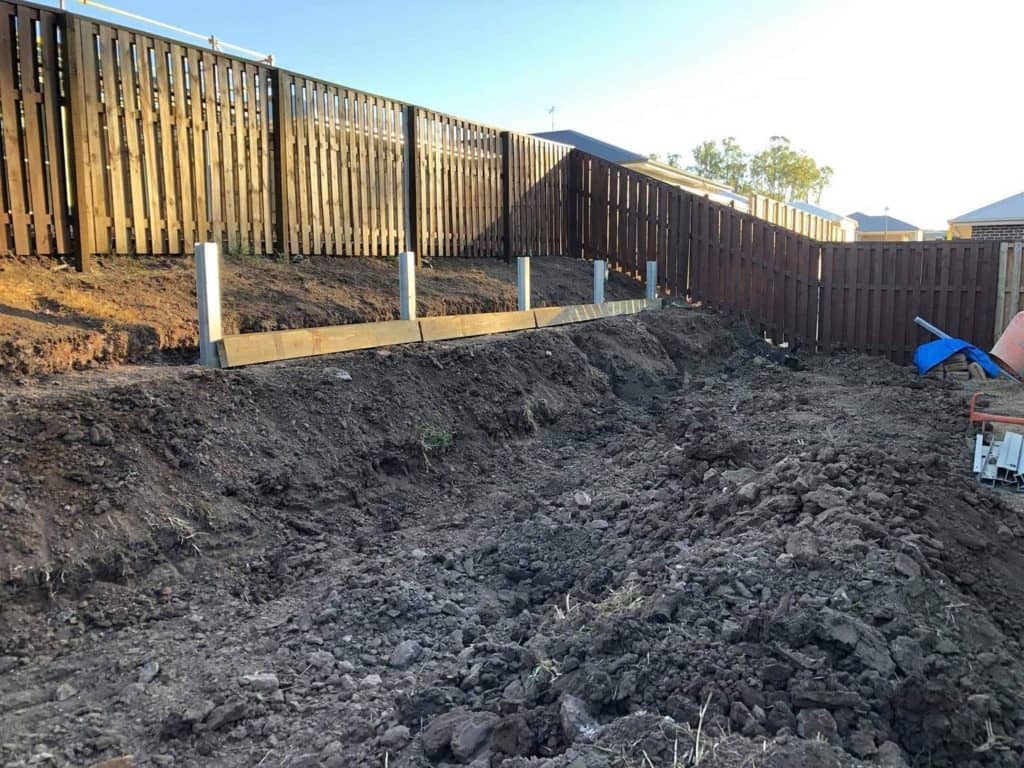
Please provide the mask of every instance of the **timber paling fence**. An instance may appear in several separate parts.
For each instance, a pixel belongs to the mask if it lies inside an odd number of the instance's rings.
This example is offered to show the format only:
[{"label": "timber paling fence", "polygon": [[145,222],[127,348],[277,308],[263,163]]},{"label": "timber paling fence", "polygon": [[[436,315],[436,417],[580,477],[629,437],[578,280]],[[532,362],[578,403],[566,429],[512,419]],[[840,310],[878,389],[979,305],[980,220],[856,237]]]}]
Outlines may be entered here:
[{"label": "timber paling fence", "polygon": [[0,252],[72,256],[82,265],[96,254],[190,254],[197,240],[260,254],[391,255],[406,249],[427,256],[500,256],[567,253],[567,172],[570,147],[498,129],[129,28],[26,3],[0,0],[0,195]]},{"label": "timber paling fence", "polygon": [[190,255],[199,240],[254,253],[386,256],[410,249],[420,257],[503,257],[560,254],[607,260],[613,268],[642,277],[646,261],[657,261],[660,289],[745,318],[756,332],[821,351],[858,350],[904,361],[927,336],[911,322],[918,313],[946,331],[984,346],[992,342],[1001,274],[1012,274],[996,242],[840,243],[819,241],[566,146],[485,125],[110,23],[17,1],[0,0],[0,252],[73,257],[82,269],[97,254]]},{"label": "timber paling fence", "polygon": [[670,294],[681,295],[747,320],[755,332],[765,332],[774,342],[801,342],[805,349],[826,352],[848,350],[884,355],[898,362],[908,362],[916,346],[932,338],[912,322],[919,314],[950,334],[986,347],[993,341],[1001,259],[1000,242],[975,240],[876,243],[820,242],[597,157],[573,151],[570,195],[575,203],[570,210],[572,239],[577,253],[591,259],[606,259],[613,268],[640,275],[645,261],[657,261],[660,286]]}]

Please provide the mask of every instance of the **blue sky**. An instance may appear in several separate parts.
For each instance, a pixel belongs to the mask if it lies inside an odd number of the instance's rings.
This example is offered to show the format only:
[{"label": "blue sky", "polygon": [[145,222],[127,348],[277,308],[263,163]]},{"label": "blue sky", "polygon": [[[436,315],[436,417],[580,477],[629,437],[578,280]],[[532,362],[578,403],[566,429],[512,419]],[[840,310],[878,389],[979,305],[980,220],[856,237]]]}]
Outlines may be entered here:
[{"label": "blue sky", "polygon": [[[771,135],[783,134],[836,171],[822,204],[841,213],[883,211],[926,228],[944,227],[947,219],[1024,189],[1024,106],[1020,106],[1020,31],[1024,26],[1023,0],[867,0],[839,2],[797,0],[589,2],[523,1],[330,2],[319,0],[289,3],[233,0],[106,0],[109,4],[274,55],[281,67],[510,129],[528,132],[549,129],[548,107],[556,105],[555,127],[576,129],[639,152],[681,152],[688,160],[690,148],[703,139],[735,135],[748,150],[761,149]],[[70,0],[69,9],[99,16],[104,14]]]}]

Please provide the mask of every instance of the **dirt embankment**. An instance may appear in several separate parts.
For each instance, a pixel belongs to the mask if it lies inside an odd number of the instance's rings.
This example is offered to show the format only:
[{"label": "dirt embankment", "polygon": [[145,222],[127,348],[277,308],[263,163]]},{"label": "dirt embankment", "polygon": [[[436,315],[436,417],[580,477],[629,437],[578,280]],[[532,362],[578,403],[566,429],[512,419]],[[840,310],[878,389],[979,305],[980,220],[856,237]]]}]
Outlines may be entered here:
[{"label": "dirt embankment", "polygon": [[[101,258],[88,274],[54,270],[55,262],[43,259],[0,259],[0,376],[45,374],[110,363],[128,362],[191,361],[196,353],[198,329],[192,259],[139,258]],[[312,257],[295,263],[264,258],[225,257],[222,272],[224,333],[286,329],[384,320],[398,318],[397,267],[394,259]],[[516,309],[515,267],[493,259],[467,260],[436,260],[420,269],[417,280],[419,314],[426,316]],[[551,257],[532,259],[533,304],[537,306],[590,302],[591,278],[589,262]],[[615,273],[606,287],[608,300],[642,297],[642,287]]]},{"label": "dirt embankment", "polygon": [[978,487],[966,471],[968,434],[961,391],[940,382],[921,382],[885,362],[860,357],[813,360],[799,373],[768,364],[706,312],[673,308],[643,315],[475,341],[375,351],[234,371],[158,368],[79,374],[6,393],[0,415],[0,565],[6,578],[0,615],[0,761],[8,765],[84,765],[130,753],[142,766],[650,766],[1012,766],[1021,765],[1024,604],[1024,521],[1001,497]]}]

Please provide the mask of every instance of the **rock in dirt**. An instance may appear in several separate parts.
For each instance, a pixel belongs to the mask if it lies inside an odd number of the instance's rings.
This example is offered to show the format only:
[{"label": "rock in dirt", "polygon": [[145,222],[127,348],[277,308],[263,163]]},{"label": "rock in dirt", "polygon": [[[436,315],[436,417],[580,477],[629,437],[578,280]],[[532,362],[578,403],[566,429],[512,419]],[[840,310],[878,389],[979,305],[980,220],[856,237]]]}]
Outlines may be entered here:
[{"label": "rock in dirt", "polygon": [[328,380],[337,381],[352,381],[352,376],[347,370],[335,367],[326,367],[323,371],[324,378]]},{"label": "rock in dirt", "polygon": [[448,752],[453,732],[456,726],[462,722],[469,714],[464,710],[456,709],[436,717],[421,731],[420,738],[424,752],[428,758],[436,760],[442,757]]},{"label": "rock in dirt", "polygon": [[214,708],[209,714],[204,722],[204,726],[209,730],[214,731],[238,721],[244,719],[246,715],[246,703],[242,700],[234,700]]},{"label": "rock in dirt", "polygon": [[88,437],[91,445],[101,447],[112,446],[114,443],[114,434],[109,426],[102,424],[95,424],[90,427]]},{"label": "rock in dirt", "polygon": [[362,688],[375,688],[380,686],[383,681],[381,675],[374,673],[372,673],[365,676],[360,683]]},{"label": "rock in dirt", "polygon": [[803,738],[810,740],[825,740],[833,744],[839,744],[837,724],[829,711],[825,709],[804,709],[797,714],[797,734]]},{"label": "rock in dirt", "polygon": [[160,670],[160,666],[158,662],[153,660],[147,662],[140,668],[138,676],[138,682],[142,684],[147,684],[153,681],[159,674]]},{"label": "rock in dirt", "polygon": [[887,741],[879,746],[874,759],[881,768],[909,768],[902,749],[895,742]]},{"label": "rock in dirt", "polygon": [[918,578],[921,574],[921,568],[919,564],[913,560],[910,556],[902,552],[896,554],[894,561],[894,568],[896,572],[909,578]]},{"label": "rock in dirt", "polygon": [[498,752],[508,755],[524,756],[532,754],[534,750],[534,737],[525,716],[521,714],[508,715],[496,726],[491,738],[492,748]]},{"label": "rock in dirt", "polygon": [[582,700],[567,693],[562,698],[559,711],[561,723],[566,739],[569,743],[584,742],[592,742],[600,730],[600,726],[590,713],[585,704]]},{"label": "rock in dirt", "polygon": [[390,666],[402,669],[407,668],[421,656],[422,652],[422,648],[418,642],[410,639],[400,643],[395,647],[390,656],[388,662]]},{"label": "rock in dirt", "polygon": [[264,672],[259,672],[247,675],[241,678],[243,684],[259,692],[271,692],[279,688],[279,680],[276,674]]},{"label": "rock in dirt", "polygon": [[88,768],[135,768],[136,763],[133,755],[125,755],[96,762],[90,764]]},{"label": "rock in dirt", "polygon": [[854,617],[825,607],[821,612],[822,623],[821,632],[823,639],[836,644],[850,653],[865,666],[875,670],[887,677],[892,675],[895,670],[895,663],[890,655],[886,641],[880,633]]},{"label": "rock in dirt", "polygon": [[319,669],[327,669],[332,668],[335,662],[335,658],[333,654],[327,651],[315,651],[308,656],[308,663],[312,666]]},{"label": "rock in dirt", "polygon": [[396,725],[387,729],[381,738],[381,744],[385,749],[396,750],[402,748],[410,741],[410,729],[404,725]]},{"label": "rock in dirt", "polygon": [[792,556],[797,564],[807,567],[813,567],[820,562],[820,546],[817,538],[811,531],[804,529],[799,529],[792,532],[787,538],[785,547],[786,553]]},{"label": "rock in dirt", "polygon": [[752,482],[742,485],[737,492],[737,496],[742,500],[749,503],[755,502],[760,494],[760,488],[758,484]]},{"label": "rock in dirt", "polygon": [[925,665],[925,656],[921,644],[918,640],[905,636],[898,636],[891,642],[891,655],[902,672],[907,675],[923,674]]},{"label": "rock in dirt", "polygon": [[54,693],[55,698],[58,702],[62,702],[70,698],[76,694],[77,690],[71,685],[65,682],[58,685]]},{"label": "rock in dirt", "polygon": [[592,499],[590,495],[584,491],[580,490],[574,491],[573,497],[575,504],[582,509],[589,508],[592,503]]},{"label": "rock in dirt", "polygon": [[456,759],[465,762],[469,761],[485,744],[499,721],[499,717],[489,712],[472,713],[454,726],[450,743],[451,752]]}]

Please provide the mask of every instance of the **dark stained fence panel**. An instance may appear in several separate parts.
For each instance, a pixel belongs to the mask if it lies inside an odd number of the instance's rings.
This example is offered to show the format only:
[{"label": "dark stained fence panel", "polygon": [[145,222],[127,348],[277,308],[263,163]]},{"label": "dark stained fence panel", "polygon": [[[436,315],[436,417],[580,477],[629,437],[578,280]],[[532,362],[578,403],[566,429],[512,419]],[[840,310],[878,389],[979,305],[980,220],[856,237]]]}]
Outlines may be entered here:
[{"label": "dark stained fence panel", "polygon": [[671,294],[686,295],[710,307],[745,318],[753,330],[778,343],[801,343],[806,350],[848,350],[886,356],[898,362],[909,362],[914,348],[928,339],[912,322],[918,313],[952,334],[985,346],[991,344],[999,261],[999,243],[982,241],[891,243],[823,243],[579,151],[572,159],[574,252],[591,259],[606,259],[613,268],[641,277],[646,260],[658,260],[661,287]]}]

